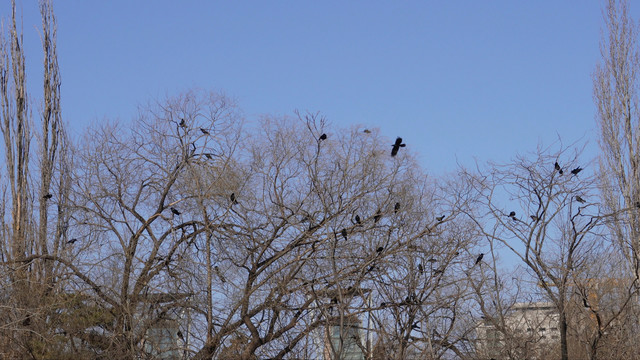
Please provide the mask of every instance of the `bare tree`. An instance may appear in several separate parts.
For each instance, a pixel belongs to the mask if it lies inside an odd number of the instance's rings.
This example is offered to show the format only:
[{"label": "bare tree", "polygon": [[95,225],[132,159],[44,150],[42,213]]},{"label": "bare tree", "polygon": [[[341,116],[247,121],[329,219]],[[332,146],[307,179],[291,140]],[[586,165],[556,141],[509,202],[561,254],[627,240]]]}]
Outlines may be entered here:
[{"label": "bare tree", "polygon": [[592,201],[595,197],[593,180],[581,172],[580,164],[576,162],[577,156],[567,159],[565,152],[549,155],[539,150],[534,159],[518,158],[513,164],[492,167],[488,172],[469,176],[479,194],[482,212],[473,215],[489,242],[497,242],[519,260],[558,311],[561,349],[561,359],[569,359],[567,334],[569,323],[566,312],[571,293],[573,273],[584,265],[590,250],[597,246],[595,230],[601,218],[597,204]]}]

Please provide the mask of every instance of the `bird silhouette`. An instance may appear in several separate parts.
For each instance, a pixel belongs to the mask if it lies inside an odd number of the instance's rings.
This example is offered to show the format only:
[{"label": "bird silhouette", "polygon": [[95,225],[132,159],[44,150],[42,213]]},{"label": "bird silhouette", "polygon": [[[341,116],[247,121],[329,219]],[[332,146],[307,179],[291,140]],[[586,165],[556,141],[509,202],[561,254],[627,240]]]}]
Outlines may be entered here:
[{"label": "bird silhouette", "polygon": [[438,217],[436,217],[436,219],[438,222],[442,222],[444,220],[445,216],[446,215],[442,215]]},{"label": "bird silhouette", "polygon": [[326,140],[327,138],[327,137],[326,133],[323,133],[319,138],[319,140]]},{"label": "bird silhouette", "polygon": [[52,198],[53,195],[49,193],[47,193],[47,194],[43,196],[43,199],[47,200]]},{"label": "bird silhouette", "polygon": [[582,168],[578,167],[574,169],[571,172],[571,174],[576,175],[583,170]]},{"label": "bird silhouette", "polygon": [[361,217],[360,219],[359,215],[355,215],[355,220],[358,225],[361,225]]},{"label": "bird silhouette", "polygon": [[578,195],[576,196],[575,197],[576,201],[581,202],[579,203],[584,203],[586,202],[583,198]]},{"label": "bird silhouette", "polygon": [[399,202],[396,202],[394,206],[394,213],[398,214],[397,213],[399,210],[401,206]]},{"label": "bird silhouette", "polygon": [[186,123],[184,119],[182,118],[179,124],[179,126],[180,126],[184,128],[186,128]]},{"label": "bird silhouette", "polygon": [[364,131],[363,132],[367,134],[370,134],[372,132],[368,129],[364,129]]},{"label": "bird silhouette", "polygon": [[475,264],[475,265],[479,264],[482,260],[484,256],[484,253],[480,253],[480,254],[477,258]]},{"label": "bird silhouette", "polygon": [[379,208],[374,216],[374,223],[376,223],[380,220],[381,216],[382,216],[381,211]]},{"label": "bird silhouette", "polygon": [[71,239],[67,241],[67,244],[71,244],[75,243],[78,239],[76,238],[72,238],[74,239]]},{"label": "bird silhouette", "polygon": [[233,205],[237,205],[238,203],[238,202],[236,198],[235,193],[231,193],[230,198],[231,201]]},{"label": "bird silhouette", "polygon": [[417,267],[419,272],[422,273],[424,272],[424,269],[422,264],[420,262]]},{"label": "bird silhouette", "polygon": [[513,218],[514,217],[516,216],[516,212],[515,211],[511,211],[508,216],[509,217]]},{"label": "bird silhouette", "polygon": [[347,235],[348,235],[347,230],[343,228],[341,232],[341,235],[345,238],[343,239],[348,240]]},{"label": "bird silhouette", "polygon": [[396,156],[400,148],[400,147],[404,147],[407,145],[403,143],[402,142],[402,138],[398,136],[395,142],[392,146],[393,147],[392,150],[391,155],[392,157]]},{"label": "bird silhouette", "polygon": [[170,208],[170,209],[173,214],[177,215],[181,215],[181,212],[175,208],[173,207]]},{"label": "bird silhouette", "polygon": [[206,135],[209,135],[210,134],[209,131],[203,128],[200,128],[201,132]]},{"label": "bird silhouette", "polygon": [[378,253],[380,253],[385,249],[381,246],[377,248],[376,251]]},{"label": "bird silhouette", "polygon": [[562,169],[558,163],[557,160],[554,165],[555,170],[559,172],[560,176],[561,175],[563,174],[563,170]]}]

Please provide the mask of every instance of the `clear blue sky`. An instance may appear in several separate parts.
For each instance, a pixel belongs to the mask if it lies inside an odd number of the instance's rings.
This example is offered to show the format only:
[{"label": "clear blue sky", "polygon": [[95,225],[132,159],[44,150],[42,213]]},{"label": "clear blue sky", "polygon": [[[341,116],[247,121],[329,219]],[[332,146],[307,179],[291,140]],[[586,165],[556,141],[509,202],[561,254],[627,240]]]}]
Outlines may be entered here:
[{"label": "clear blue sky", "polygon": [[[293,114],[294,109],[322,112],[337,128],[360,124],[381,129],[389,138],[402,137],[427,170],[435,175],[454,170],[456,161],[466,165],[474,164],[472,159],[506,161],[516,153],[532,152],[539,143],[552,144],[560,135],[566,144],[582,138],[597,148],[591,75],[599,55],[602,22],[602,1],[190,1],[53,1],[58,21],[58,46],[62,80],[63,116],[77,135],[89,124],[107,119],[131,120],[138,104],[195,87],[222,91],[236,99],[250,122],[265,114]],[[23,12],[30,87],[36,97],[40,96],[41,53],[38,33],[40,22],[35,0],[17,4]],[[0,4],[0,16],[8,17],[8,0]],[[632,5],[632,13],[637,20],[638,8]]]}]

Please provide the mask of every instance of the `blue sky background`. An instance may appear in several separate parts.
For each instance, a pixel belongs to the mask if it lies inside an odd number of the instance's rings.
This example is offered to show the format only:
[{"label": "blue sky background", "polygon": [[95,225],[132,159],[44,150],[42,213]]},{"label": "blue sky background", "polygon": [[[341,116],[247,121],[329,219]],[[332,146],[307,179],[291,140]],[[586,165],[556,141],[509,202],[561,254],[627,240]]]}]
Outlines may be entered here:
[{"label": "blue sky background", "polygon": [[[90,124],[110,119],[131,120],[135,115],[138,104],[195,88],[222,91],[236,99],[249,122],[264,114],[292,115],[294,110],[322,112],[336,128],[360,124],[370,128],[379,127],[390,139],[401,135],[427,171],[437,176],[456,169],[456,162],[472,166],[474,160],[506,162],[516,154],[534,151],[539,144],[551,145],[561,138],[566,145],[578,140],[589,141],[587,157],[596,156],[597,144],[591,75],[600,58],[599,47],[602,23],[601,1],[261,1],[53,1],[58,23],[58,47],[62,81],[63,116],[77,136]],[[35,0],[17,4],[23,14],[30,90],[36,99],[41,97],[40,18]],[[0,4],[0,16],[8,18],[8,0]],[[632,17],[638,18],[638,8],[631,4]]]}]

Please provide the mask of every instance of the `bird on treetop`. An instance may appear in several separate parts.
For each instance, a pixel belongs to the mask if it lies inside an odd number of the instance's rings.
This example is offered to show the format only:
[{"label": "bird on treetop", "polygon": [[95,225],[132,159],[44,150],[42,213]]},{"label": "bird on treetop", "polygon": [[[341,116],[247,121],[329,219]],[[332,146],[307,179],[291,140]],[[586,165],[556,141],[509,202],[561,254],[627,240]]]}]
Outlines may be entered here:
[{"label": "bird on treetop", "polygon": [[49,193],[48,193],[42,197],[47,200],[52,198],[53,195]]},{"label": "bird on treetop", "polygon": [[341,232],[341,235],[345,238],[343,239],[347,240],[347,234],[348,236],[347,230],[343,228]]},{"label": "bird on treetop", "polygon": [[179,126],[182,126],[180,127],[186,128],[186,123],[184,119],[185,118],[182,118],[179,124]]},{"label": "bird on treetop", "polygon": [[392,157],[396,156],[398,152],[400,147],[404,147],[407,145],[403,143],[402,142],[402,138],[398,136],[395,142],[392,146],[392,150],[391,155]]},{"label": "bird on treetop", "polygon": [[181,212],[176,209],[177,208],[171,207],[170,209],[173,214],[177,215],[181,215]]},{"label": "bird on treetop", "polygon": [[571,172],[571,174],[576,175],[583,170],[582,168],[578,167],[574,169]]},{"label": "bird on treetop", "polygon": [[323,133],[319,138],[319,140],[326,140],[327,138],[327,137],[326,133]]},{"label": "bird on treetop", "polygon": [[516,212],[515,211],[511,211],[508,216],[508,217],[512,217],[512,218],[516,216]]},{"label": "bird on treetop", "polygon": [[203,128],[200,128],[201,132],[206,135],[209,135],[210,134],[209,131]]},{"label": "bird on treetop", "polygon": [[479,264],[482,260],[484,256],[484,253],[480,253],[480,254],[477,258],[475,264],[475,265]]}]

